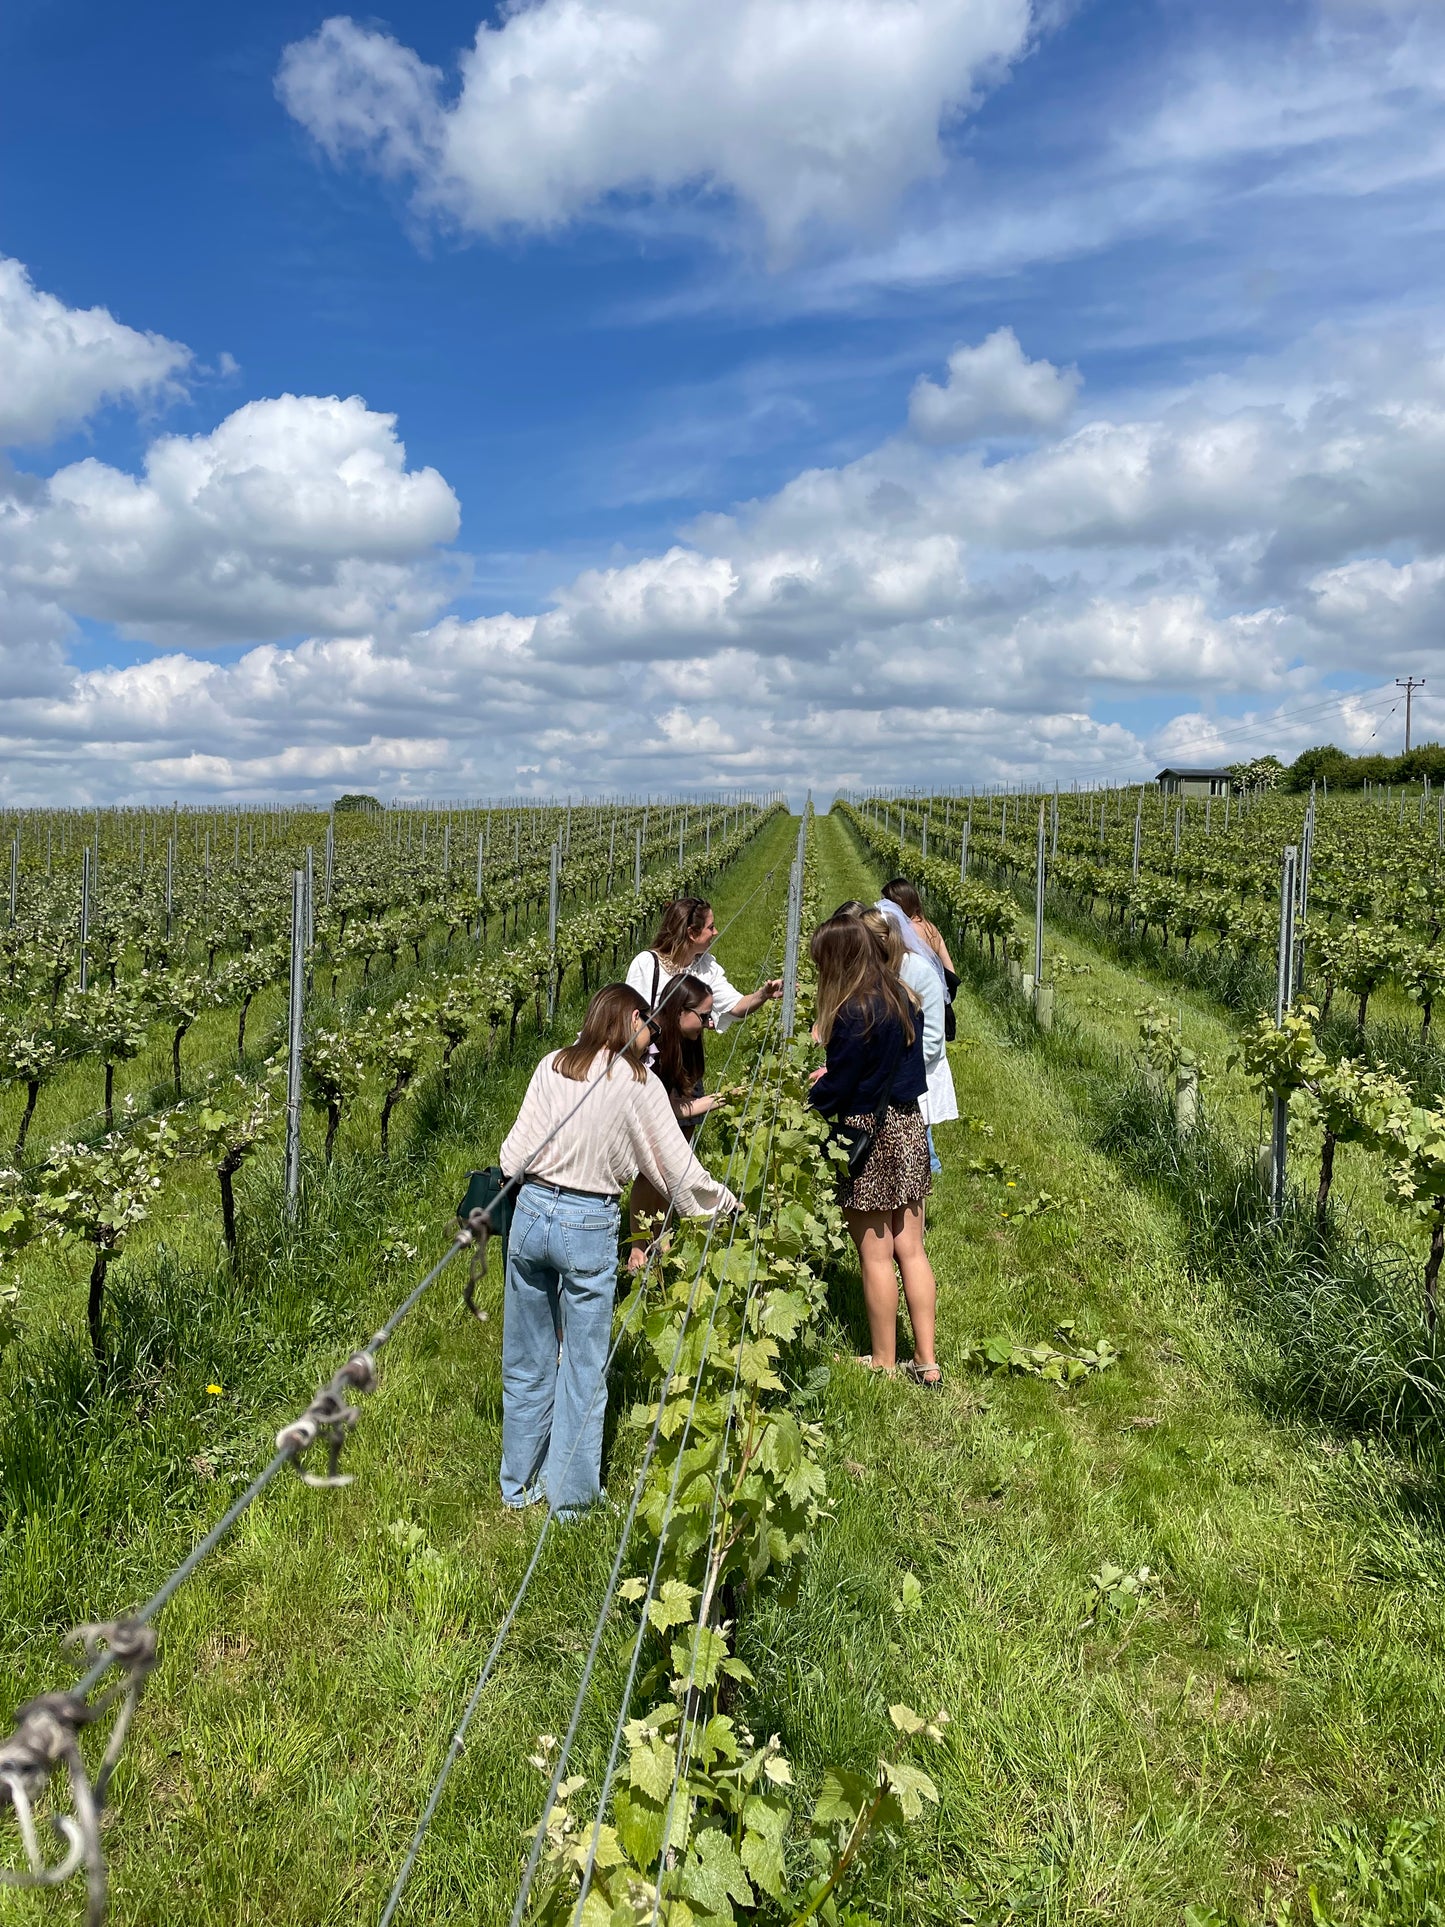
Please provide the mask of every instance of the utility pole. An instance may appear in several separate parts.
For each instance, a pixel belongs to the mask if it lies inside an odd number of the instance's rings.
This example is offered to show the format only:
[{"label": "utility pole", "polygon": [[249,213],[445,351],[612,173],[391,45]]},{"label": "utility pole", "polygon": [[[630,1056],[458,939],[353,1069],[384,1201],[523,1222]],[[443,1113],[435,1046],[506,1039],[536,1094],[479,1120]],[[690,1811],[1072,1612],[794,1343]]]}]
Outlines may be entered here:
[{"label": "utility pole", "polygon": [[1413,690],[1425,687],[1425,679],[1409,676],[1405,679],[1395,678],[1395,685],[1404,689],[1406,693],[1405,750],[1408,755],[1411,748],[1411,723]]}]

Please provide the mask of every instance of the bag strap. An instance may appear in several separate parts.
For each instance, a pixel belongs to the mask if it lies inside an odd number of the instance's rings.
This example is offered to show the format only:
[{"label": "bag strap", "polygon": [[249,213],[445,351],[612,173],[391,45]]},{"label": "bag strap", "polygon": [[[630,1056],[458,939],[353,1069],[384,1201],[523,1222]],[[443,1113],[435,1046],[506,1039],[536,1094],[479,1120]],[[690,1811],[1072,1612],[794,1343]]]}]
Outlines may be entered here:
[{"label": "bag strap", "polygon": [[655,1013],[658,1001],[660,977],[660,957],[655,950],[651,953],[653,957],[653,977],[650,1010]]}]

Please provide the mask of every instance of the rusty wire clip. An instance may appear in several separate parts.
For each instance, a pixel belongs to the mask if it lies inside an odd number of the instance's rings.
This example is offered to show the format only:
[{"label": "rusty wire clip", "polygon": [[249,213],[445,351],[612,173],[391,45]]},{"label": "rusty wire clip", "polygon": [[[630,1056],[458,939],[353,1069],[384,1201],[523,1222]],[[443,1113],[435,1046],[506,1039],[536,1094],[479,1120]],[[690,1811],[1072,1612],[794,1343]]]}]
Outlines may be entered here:
[{"label": "rusty wire clip", "polygon": [[[290,1454],[304,1483],[316,1489],[338,1489],[353,1483],[353,1475],[339,1471],[342,1448],[360,1413],[348,1401],[348,1392],[366,1393],[374,1389],[376,1382],[375,1360],[369,1351],[354,1352],[325,1388],[317,1394],[303,1414],[276,1434],[277,1450]],[[327,1471],[323,1475],[306,1469],[302,1460],[318,1439],[324,1440],[327,1451]]]},{"label": "rusty wire clip", "polygon": [[471,1247],[467,1280],[464,1290],[464,1303],[468,1312],[480,1322],[489,1322],[489,1312],[476,1303],[476,1291],[485,1278],[490,1240],[496,1233],[489,1214],[489,1208],[475,1207],[468,1214],[465,1227],[458,1233],[458,1242]]},{"label": "rusty wire clip", "polygon": [[[0,1804],[8,1803],[15,1812],[28,1865],[24,1870],[0,1868],[0,1885],[28,1888],[60,1886],[83,1866],[87,1883],[87,1927],[102,1927],[109,1885],[100,1834],[105,1795],[144,1685],[158,1658],[154,1629],[132,1620],[81,1625],[65,1637],[66,1646],[77,1646],[92,1661],[107,1654],[125,1675],[94,1701],[78,1690],[43,1694],[18,1708],[13,1733],[0,1744]],[[68,1773],[70,1812],[51,1812],[50,1825],[66,1847],[59,1861],[46,1861],[35,1821],[35,1807],[61,1766]],[[92,1780],[78,1736],[119,1705],[98,1772]]]}]

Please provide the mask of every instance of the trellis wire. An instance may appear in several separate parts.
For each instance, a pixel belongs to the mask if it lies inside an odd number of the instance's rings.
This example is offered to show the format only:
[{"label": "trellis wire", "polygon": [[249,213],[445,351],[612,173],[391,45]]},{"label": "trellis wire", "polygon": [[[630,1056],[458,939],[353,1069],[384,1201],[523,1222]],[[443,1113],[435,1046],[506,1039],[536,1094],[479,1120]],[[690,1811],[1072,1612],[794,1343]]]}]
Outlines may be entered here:
[{"label": "trellis wire", "polygon": [[[535,1574],[543,1546],[555,1515],[549,1506],[527,1567],[495,1637],[477,1681],[467,1702],[443,1760],[404,1860],[388,1896],[378,1927],[391,1927],[417,1861],[426,1835],[438,1809],[444,1789],[464,1745],[467,1731],[506,1639]],[[628,1325],[625,1319],[615,1336],[599,1377],[598,1392],[605,1386],[607,1372],[627,1332]],[[754,1061],[749,1087],[750,1095],[761,1062],[766,1041],[766,1034]],[[740,1031],[731,1044],[724,1070],[725,1079],[741,1041]],[[757,893],[756,888],[723,929],[730,928]],[[675,1209],[675,1198],[669,1198],[664,1222],[664,1230]],[[772,954],[770,947],[758,981],[765,981]],[[700,1139],[707,1126],[709,1116],[705,1116],[697,1134]],[[775,872],[771,870],[766,873],[760,888],[770,881]],[[605,1604],[602,1617],[604,1621],[611,1602],[609,1598]],[[639,1310],[642,1302],[639,1279],[639,1289],[636,1302]],[[540,1150],[532,1154],[533,1158],[540,1154]],[[683,1329],[685,1334],[687,1323],[685,1319]]]}]

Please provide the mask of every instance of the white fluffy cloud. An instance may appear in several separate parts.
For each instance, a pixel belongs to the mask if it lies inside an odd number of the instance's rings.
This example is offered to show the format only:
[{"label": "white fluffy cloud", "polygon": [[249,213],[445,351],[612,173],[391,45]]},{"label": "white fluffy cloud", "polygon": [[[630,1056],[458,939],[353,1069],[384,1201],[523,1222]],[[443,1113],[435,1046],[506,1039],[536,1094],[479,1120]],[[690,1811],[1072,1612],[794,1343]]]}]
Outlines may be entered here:
[{"label": "white fluffy cloud", "polygon": [[148,399],[171,392],[193,358],[187,348],[158,334],[139,332],[116,321],[105,308],[72,309],[53,295],[36,289],[22,264],[0,256],[0,448],[45,443],[60,430],[78,424],[105,402]]},{"label": "white fluffy cloud", "polygon": [[338,633],[426,620],[446,597],[435,567],[435,547],[454,538],[460,521],[457,498],[435,469],[408,470],[393,416],[369,410],[362,400],[288,395],[244,405],[207,435],[162,437],[150,445],[140,477],[89,458],[59,470],[45,482],[0,490],[0,582],[77,614],[112,621],[129,635],[157,642],[207,643],[280,637],[305,630]]},{"label": "white fluffy cloud", "polygon": [[[1368,737],[1382,716],[1360,698],[1318,707],[1322,670],[1380,675],[1382,651],[1408,646],[1411,666],[1445,685],[1445,349],[1426,340],[1316,341],[1227,385],[1207,381],[1131,411],[1090,414],[1078,384],[1001,332],[958,354],[923,409],[953,410],[948,435],[920,436],[915,387],[909,427],[854,462],[802,471],[772,496],[703,518],[662,551],[575,574],[540,613],[441,619],[437,552],[457,534],[459,505],[440,474],[409,468],[395,419],[352,399],[285,396],[246,404],[205,435],[158,437],[134,475],[94,460],[0,483],[0,797],[322,793],[342,784],[424,794],[885,778],[1130,773],[1148,752],[1223,753],[1229,740],[1205,714],[1181,716],[1148,741],[1093,713],[1106,702],[1236,697],[1263,704],[1260,741]],[[128,665],[78,671],[63,656],[68,623],[99,617],[167,650]],[[1002,422],[1031,428],[1028,447],[1002,455],[965,441]],[[195,651],[226,641],[250,645],[225,661]],[[1317,703],[1307,725],[1289,720],[1302,699]]]},{"label": "white fluffy cloud", "polygon": [[1028,361],[1012,329],[1004,326],[976,347],[960,346],[949,356],[947,381],[941,386],[922,376],[915,384],[909,402],[909,424],[917,437],[931,443],[964,442],[986,436],[1034,432],[1059,426],[1072,411],[1081,379],[1076,369],[1060,370],[1047,360]]},{"label": "white fluffy cloud", "polygon": [[535,0],[479,27],[474,45],[460,59],[460,86],[452,98],[443,75],[393,38],[340,15],[286,51],[277,82],[282,103],[334,158],[355,154],[384,174],[415,179],[419,203],[476,230],[556,227],[615,196],[668,197],[685,191],[732,195],[760,219],[774,245],[787,244],[812,225],[854,226],[875,221],[910,184],[940,171],[940,128],[1029,43],[1031,0],[711,0]]}]

